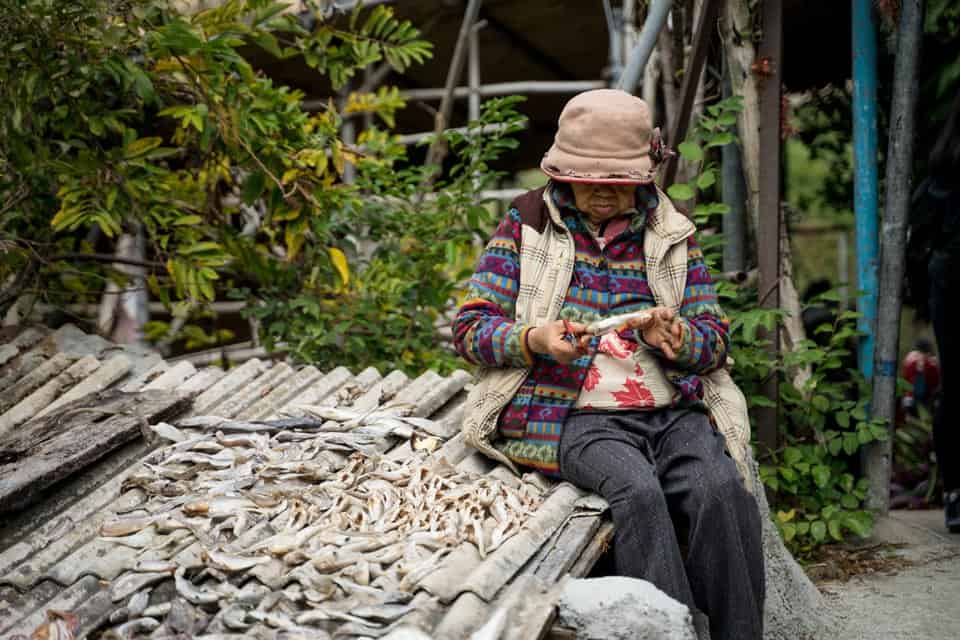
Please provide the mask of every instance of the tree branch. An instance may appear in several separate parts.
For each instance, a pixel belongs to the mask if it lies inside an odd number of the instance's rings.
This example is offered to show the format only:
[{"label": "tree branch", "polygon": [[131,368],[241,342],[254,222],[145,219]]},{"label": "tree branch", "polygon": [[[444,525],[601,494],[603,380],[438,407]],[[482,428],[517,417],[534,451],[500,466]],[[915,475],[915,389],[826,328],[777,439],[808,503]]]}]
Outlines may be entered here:
[{"label": "tree branch", "polygon": [[166,268],[165,264],[161,262],[141,260],[117,256],[113,254],[72,252],[54,255],[45,260],[49,262],[68,260],[84,260],[97,262],[125,264],[135,266],[145,267]]}]

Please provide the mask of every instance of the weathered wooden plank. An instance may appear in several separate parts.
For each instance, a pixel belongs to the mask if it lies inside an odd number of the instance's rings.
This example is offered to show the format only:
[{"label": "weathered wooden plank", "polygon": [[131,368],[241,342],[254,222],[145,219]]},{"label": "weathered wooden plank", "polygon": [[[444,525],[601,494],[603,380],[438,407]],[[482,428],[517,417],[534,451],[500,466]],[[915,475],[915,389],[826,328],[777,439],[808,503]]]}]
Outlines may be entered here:
[{"label": "weathered wooden plank", "polygon": [[105,362],[93,373],[48,405],[36,415],[40,417],[46,415],[69,403],[88,395],[105,389],[118,380],[122,378],[130,371],[132,364],[125,355],[116,355]]},{"label": "weathered wooden plank", "polygon": [[74,360],[63,354],[57,354],[26,374],[0,396],[0,414],[2,414],[56,376],[69,367]]},{"label": "weathered wooden plank", "polygon": [[222,402],[259,375],[267,368],[266,363],[254,358],[227,372],[226,376],[207,390],[201,393],[194,401],[193,408],[187,415],[193,416],[207,414],[212,411]]},{"label": "weathered wooden plank", "polygon": [[21,401],[7,412],[0,416],[0,435],[36,416],[60,395],[63,390],[76,384],[96,370],[100,365],[99,361],[93,356],[85,356],[73,364],[66,370]]},{"label": "weathered wooden plank", "polygon": [[[28,503],[38,492],[102,456],[121,444],[138,436],[142,420],[161,421],[181,412],[190,404],[189,395],[155,391],[136,394],[113,393],[134,398],[134,405],[121,415],[114,415],[97,424],[95,429],[83,428],[92,422],[88,412],[74,412],[70,419],[61,421],[73,427],[32,447],[30,440],[14,439],[5,441],[17,446],[4,446],[5,457],[0,457],[4,462],[0,467],[0,513],[20,507]],[[66,412],[91,406],[98,407],[104,404],[103,398],[95,395],[63,408]],[[58,425],[56,420],[48,422],[51,428]],[[28,464],[24,464],[27,454],[31,457]]]},{"label": "weathered wooden plank", "polygon": [[255,403],[236,416],[242,420],[252,420],[264,418],[284,406],[294,396],[307,387],[315,382],[321,377],[321,373],[313,366],[306,366],[297,371]]},{"label": "weathered wooden plank", "polygon": [[615,529],[612,521],[604,520],[586,548],[581,552],[580,556],[573,565],[569,568],[569,574],[574,577],[583,577],[589,574],[591,570],[603,554],[606,553],[613,539]]}]

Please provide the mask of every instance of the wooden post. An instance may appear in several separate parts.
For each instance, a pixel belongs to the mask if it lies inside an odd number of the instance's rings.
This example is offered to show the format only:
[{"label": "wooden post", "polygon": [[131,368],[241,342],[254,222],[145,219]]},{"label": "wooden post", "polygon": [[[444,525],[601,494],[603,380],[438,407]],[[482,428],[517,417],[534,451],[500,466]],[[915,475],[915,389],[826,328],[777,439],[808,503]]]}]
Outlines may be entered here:
[{"label": "wooden post", "polygon": [[924,0],[904,0],[901,4],[901,14],[896,55],[885,181],[885,204],[881,230],[880,279],[871,412],[873,418],[887,421],[889,437],[886,441],[871,443],[865,452],[866,474],[870,483],[867,505],[884,515],[888,511],[893,429],[896,405],[896,382],[907,220],[911,194],[915,114],[919,75],[918,71],[923,24]]},{"label": "wooden post", "polygon": [[467,48],[471,28],[476,21],[482,4],[482,0],[469,0],[460,29],[448,70],[444,92],[440,107],[437,112],[434,132],[437,136],[429,148],[426,159],[426,165],[439,165],[446,154],[446,146],[438,135],[448,126],[453,107],[454,91],[462,74],[466,56],[465,52]]},{"label": "wooden post", "polygon": [[[757,242],[758,248],[760,306],[765,309],[775,310],[780,308],[780,287],[781,269],[780,232],[781,98],[782,46],[782,8],[780,2],[765,2],[763,6],[763,40],[760,45],[759,56],[770,61],[770,73],[763,79],[759,94],[760,116],[759,141],[759,222]],[[761,456],[777,449],[779,438],[777,419],[779,400],[779,381],[777,373],[773,372],[763,384],[764,395],[776,406],[756,409],[758,438]],[[773,363],[779,361],[779,325],[765,335],[769,343],[770,358]]]},{"label": "wooden post", "polygon": [[479,119],[480,113],[480,67],[478,33],[483,23],[478,23],[471,26],[469,37],[468,70],[468,85],[470,89],[470,94],[468,98],[468,116],[471,121]]},{"label": "wooden post", "polygon": [[[693,40],[693,50],[689,64],[685,71],[680,107],[667,141],[669,145],[676,147],[686,135],[695,98],[706,57],[711,36],[714,34],[722,0],[706,0],[697,24]],[[662,184],[665,190],[675,181],[678,165],[675,155],[667,161]]]}]

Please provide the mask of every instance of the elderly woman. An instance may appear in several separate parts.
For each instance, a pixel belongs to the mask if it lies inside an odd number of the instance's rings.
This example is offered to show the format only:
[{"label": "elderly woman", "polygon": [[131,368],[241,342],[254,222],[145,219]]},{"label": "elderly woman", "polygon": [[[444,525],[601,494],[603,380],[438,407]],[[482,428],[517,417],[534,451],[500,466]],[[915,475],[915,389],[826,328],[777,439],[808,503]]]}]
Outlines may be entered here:
[{"label": "elderly woman", "polygon": [[[464,358],[483,367],[464,425],[470,441],[509,465],[531,467],[602,495],[609,502],[616,529],[614,549],[617,572],[650,581],[669,595],[708,616],[713,639],[761,638],[764,577],[758,509],[704,403],[704,380],[726,362],[728,321],[721,309],[691,223],[652,182],[665,150],[645,102],[619,90],[596,90],[573,97],[561,112],[555,143],[540,164],[549,179],[547,186],[517,198],[486,248],[454,325],[455,345]],[[648,311],[603,335],[589,335],[586,324],[615,315]],[[493,449],[470,436],[493,431]],[[677,536],[685,535],[685,554]]]}]

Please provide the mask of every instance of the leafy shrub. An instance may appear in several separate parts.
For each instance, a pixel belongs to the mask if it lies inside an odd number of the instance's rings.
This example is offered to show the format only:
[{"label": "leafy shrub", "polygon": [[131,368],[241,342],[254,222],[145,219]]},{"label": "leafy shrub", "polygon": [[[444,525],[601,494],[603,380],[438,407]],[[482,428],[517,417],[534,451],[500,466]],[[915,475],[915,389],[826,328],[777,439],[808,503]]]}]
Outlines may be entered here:
[{"label": "leafy shrub", "polygon": [[[760,465],[760,476],[771,495],[771,506],[777,526],[791,551],[802,558],[810,555],[819,544],[844,540],[848,535],[867,536],[873,524],[872,514],[863,507],[868,481],[855,478],[860,447],[888,436],[885,425],[867,419],[869,387],[854,364],[857,313],[838,309],[831,320],[816,329],[816,335],[802,342],[778,361],[772,361],[760,328],[768,330],[784,320],[784,311],[756,308],[757,292],[754,288],[738,288],[728,283],[718,283],[718,291],[732,320],[730,354],[736,363],[732,373],[753,408],[772,406],[761,390],[762,382],[772,376],[780,377],[779,423],[784,446]],[[689,182],[673,185],[668,193],[679,200],[711,194],[717,168],[706,151],[736,141],[730,130],[742,105],[740,99],[735,97],[712,104],[678,149],[687,162],[700,163],[699,171]],[[692,212],[701,230],[702,243],[708,263],[715,267],[721,261],[723,241],[719,218],[729,210],[724,204],[701,200]],[[809,368],[810,375],[799,389],[793,386],[791,374],[799,368]],[[840,300],[832,291],[810,302],[815,305],[832,306]]]}]

